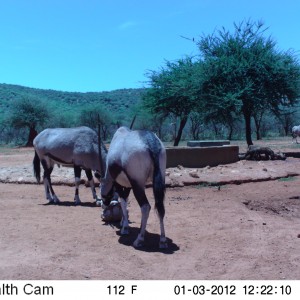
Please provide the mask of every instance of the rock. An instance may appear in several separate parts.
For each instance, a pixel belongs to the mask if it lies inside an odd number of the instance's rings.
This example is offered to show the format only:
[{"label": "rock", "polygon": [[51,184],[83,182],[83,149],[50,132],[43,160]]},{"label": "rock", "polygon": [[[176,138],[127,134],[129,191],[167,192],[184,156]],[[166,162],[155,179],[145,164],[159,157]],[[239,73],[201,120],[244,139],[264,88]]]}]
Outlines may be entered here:
[{"label": "rock", "polygon": [[173,176],[175,177],[179,177],[183,175],[180,173],[174,173]]},{"label": "rock", "polygon": [[189,175],[194,178],[199,178],[200,177],[197,172],[197,170],[193,170],[189,172]]}]

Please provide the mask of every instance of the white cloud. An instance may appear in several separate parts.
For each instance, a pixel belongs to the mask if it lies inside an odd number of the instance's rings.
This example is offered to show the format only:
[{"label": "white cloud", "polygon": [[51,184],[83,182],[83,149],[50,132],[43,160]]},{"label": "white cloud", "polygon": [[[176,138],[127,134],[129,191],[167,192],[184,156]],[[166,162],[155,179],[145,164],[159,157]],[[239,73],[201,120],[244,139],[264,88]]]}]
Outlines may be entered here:
[{"label": "white cloud", "polygon": [[120,30],[126,30],[136,26],[137,24],[136,22],[132,21],[129,21],[125,22],[119,25],[118,28]]}]

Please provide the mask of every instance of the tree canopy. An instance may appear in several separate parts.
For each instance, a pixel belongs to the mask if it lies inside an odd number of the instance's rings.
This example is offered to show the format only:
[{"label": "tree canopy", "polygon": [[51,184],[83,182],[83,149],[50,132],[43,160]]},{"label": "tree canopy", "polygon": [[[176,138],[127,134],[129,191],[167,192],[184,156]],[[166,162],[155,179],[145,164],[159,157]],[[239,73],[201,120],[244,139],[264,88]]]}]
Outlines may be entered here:
[{"label": "tree canopy", "polygon": [[112,115],[100,104],[97,105],[91,105],[87,106],[81,111],[79,119],[80,121],[80,125],[88,126],[96,131],[98,127],[98,123],[100,120],[101,134],[102,135],[104,140],[108,139],[107,138],[107,134],[110,124],[111,126],[112,120]]},{"label": "tree canopy", "polygon": [[186,58],[178,60],[174,62],[167,61],[165,66],[158,72],[153,71],[148,74],[151,86],[147,91],[144,100],[145,107],[155,114],[160,113],[165,116],[169,116],[172,115],[179,118],[179,129],[174,142],[174,146],[177,146],[181,138],[183,128],[186,124],[190,113],[199,106],[200,95],[199,91],[201,76],[199,76],[199,71],[201,67],[199,63],[193,61],[192,57],[186,57]]},{"label": "tree canopy", "polygon": [[244,119],[246,140],[248,145],[252,145],[251,128],[251,121],[254,117],[256,127],[260,126],[262,117],[265,112],[270,111],[278,115],[282,107],[295,105],[299,99],[300,91],[300,69],[298,59],[292,51],[279,51],[275,42],[271,37],[266,37],[267,29],[262,22],[253,22],[249,20],[234,25],[234,33],[224,28],[209,35],[203,36],[196,43],[200,51],[198,59],[187,57],[174,62],[167,62],[165,67],[157,72],[153,71],[149,74],[150,82],[150,88],[145,97],[145,106],[155,113],[172,114],[180,118],[180,124],[174,145],[178,145],[183,127],[184,127],[191,112],[200,112],[204,115],[204,119],[225,124],[232,132],[234,121],[242,115]]},{"label": "tree canopy", "polygon": [[299,89],[300,71],[299,64],[295,55],[290,51],[283,52],[277,49],[275,41],[271,38],[264,35],[266,30],[263,23],[247,21],[239,24],[234,24],[235,31],[232,33],[223,28],[215,33],[204,37],[197,43],[201,53],[205,71],[203,75],[205,78],[203,85],[203,92],[207,101],[207,105],[218,115],[224,113],[228,116],[241,113],[244,117],[246,130],[246,138],[248,145],[252,145],[251,132],[251,118],[265,110],[279,111],[281,106],[290,106],[295,104],[299,97]]},{"label": "tree canopy", "polygon": [[33,146],[33,140],[37,134],[37,126],[41,126],[47,121],[49,117],[49,113],[47,107],[44,102],[42,102],[37,99],[28,98],[24,97],[16,101],[15,102],[13,107],[11,111],[10,120],[12,127],[19,128],[26,127],[29,129],[29,133],[26,146]]},{"label": "tree canopy", "polygon": [[[252,130],[251,126],[255,125],[257,139],[262,135],[288,133],[292,124],[297,125],[296,121],[300,115],[300,110],[297,106],[300,93],[300,68],[297,53],[291,50],[280,51],[274,39],[267,34],[268,30],[263,23],[249,20],[234,25],[233,30],[222,28],[208,35],[203,35],[196,39],[191,39],[198,51],[198,55],[184,57],[174,61],[165,61],[164,65],[156,71],[150,71],[146,74],[149,80],[147,89],[128,89],[105,92],[78,93],[36,89],[12,85],[0,84],[0,143],[17,142],[24,145],[24,138],[29,130],[28,146],[37,130],[41,130],[45,127],[68,127],[84,125],[94,127],[94,111],[99,112],[105,125],[101,127],[104,138],[109,139],[117,127],[124,125],[129,126],[134,116],[137,115],[134,128],[154,130],[164,141],[173,141],[176,146],[182,138],[223,138],[227,133],[227,138],[246,138],[248,145],[252,144]],[[47,115],[50,110],[52,115]]]}]

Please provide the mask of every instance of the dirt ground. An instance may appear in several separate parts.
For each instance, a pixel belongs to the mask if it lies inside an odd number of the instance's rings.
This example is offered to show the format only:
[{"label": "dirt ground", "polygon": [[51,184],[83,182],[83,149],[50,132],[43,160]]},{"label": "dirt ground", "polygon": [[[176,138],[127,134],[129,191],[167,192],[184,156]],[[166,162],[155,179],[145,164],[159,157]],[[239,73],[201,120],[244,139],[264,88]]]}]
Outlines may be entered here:
[{"label": "dirt ground", "polygon": [[[55,184],[54,188],[61,201],[61,205],[48,205],[44,197],[43,185],[34,184],[31,164],[33,156],[33,149],[0,149],[0,280],[35,279],[127,279],[131,280],[144,279],[238,279],[300,279],[300,159],[289,157],[284,161],[240,161],[234,164],[198,169],[187,169],[180,167],[167,170],[166,213],[165,224],[169,247],[166,251],[158,249],[159,231],[158,216],[152,208],[149,218],[145,246],[140,249],[133,248],[132,244],[138,232],[141,216],[137,203],[132,194],[129,199],[130,235],[125,237],[120,236],[120,228],[115,224],[106,224],[100,219],[101,208],[94,206],[89,188],[82,185],[80,191],[82,206],[73,206],[74,187],[72,171],[65,168],[56,168],[53,178]],[[273,148],[286,151],[300,151],[297,144],[292,145],[290,140],[266,142]],[[146,190],[153,208],[154,206],[152,192],[150,188]]]}]

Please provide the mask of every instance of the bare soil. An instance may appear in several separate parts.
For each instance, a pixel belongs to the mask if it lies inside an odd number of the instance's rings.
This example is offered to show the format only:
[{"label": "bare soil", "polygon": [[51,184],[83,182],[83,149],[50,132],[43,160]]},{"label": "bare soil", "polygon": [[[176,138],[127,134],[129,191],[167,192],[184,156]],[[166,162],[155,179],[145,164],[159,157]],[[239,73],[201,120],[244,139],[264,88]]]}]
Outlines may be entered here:
[{"label": "bare soil", "polygon": [[[166,212],[165,223],[169,246],[167,250],[158,249],[159,231],[158,218],[153,208],[149,217],[145,247],[136,250],[132,244],[138,232],[141,216],[139,207],[132,194],[129,199],[130,235],[125,237],[121,236],[118,224],[106,224],[101,219],[101,208],[94,206],[90,189],[82,185],[80,192],[82,206],[73,206],[74,191],[72,170],[65,168],[56,168],[53,175],[54,188],[61,201],[61,205],[49,205],[45,199],[43,185],[36,185],[32,172],[33,148],[8,149],[1,148],[0,153],[0,279],[132,279],[269,279],[300,279],[300,159],[289,157],[284,161],[240,161],[233,164],[199,169],[173,168],[167,170]],[[289,139],[263,142],[276,150],[298,152],[300,148]],[[149,187],[147,191],[150,203],[154,207],[152,191]],[[240,145],[241,153],[245,145]]]}]

